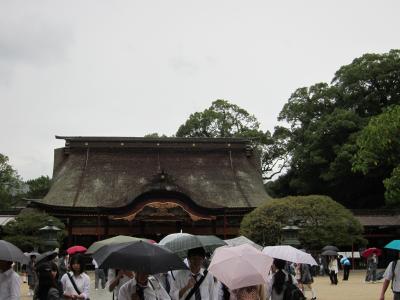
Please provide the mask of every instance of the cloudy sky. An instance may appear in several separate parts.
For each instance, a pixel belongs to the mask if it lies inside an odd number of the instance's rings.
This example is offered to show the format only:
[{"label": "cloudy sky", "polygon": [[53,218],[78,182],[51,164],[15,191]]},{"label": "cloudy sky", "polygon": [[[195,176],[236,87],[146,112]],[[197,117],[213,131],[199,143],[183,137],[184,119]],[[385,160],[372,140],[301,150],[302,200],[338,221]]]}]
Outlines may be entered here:
[{"label": "cloudy sky", "polygon": [[7,155],[12,165],[25,180],[52,173],[53,149],[64,145],[63,140],[55,140],[54,135],[111,136],[140,136],[154,132],[172,135],[191,113],[204,110],[216,99],[225,99],[240,106],[256,116],[264,130],[273,130],[279,112],[294,89],[323,81],[330,82],[337,68],[368,52],[384,53],[393,48],[400,48],[400,1],[335,0],[271,1],[216,0],[84,1],[35,1],[1,0],[0,8],[0,153]]}]

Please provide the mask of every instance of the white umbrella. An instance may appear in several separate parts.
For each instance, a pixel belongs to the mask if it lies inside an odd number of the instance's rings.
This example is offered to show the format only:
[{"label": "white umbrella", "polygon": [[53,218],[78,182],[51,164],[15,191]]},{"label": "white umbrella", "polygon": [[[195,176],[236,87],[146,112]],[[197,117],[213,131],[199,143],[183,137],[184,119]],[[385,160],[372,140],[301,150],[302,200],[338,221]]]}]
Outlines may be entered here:
[{"label": "white umbrella", "polygon": [[314,265],[318,265],[314,258],[309,254],[288,245],[281,245],[277,246],[268,246],[264,248],[262,252],[267,255],[271,257],[280,259],[291,262],[298,263]]},{"label": "white umbrella", "polygon": [[210,273],[232,290],[244,287],[266,283],[269,271],[273,261],[272,258],[262,253],[262,252],[247,244],[231,247],[227,246],[219,247],[215,251],[208,269]]},{"label": "white umbrella", "polygon": [[262,246],[257,244],[251,240],[244,236],[240,236],[232,239],[223,240],[230,246],[236,246],[244,244],[248,244],[261,251],[263,248]]}]

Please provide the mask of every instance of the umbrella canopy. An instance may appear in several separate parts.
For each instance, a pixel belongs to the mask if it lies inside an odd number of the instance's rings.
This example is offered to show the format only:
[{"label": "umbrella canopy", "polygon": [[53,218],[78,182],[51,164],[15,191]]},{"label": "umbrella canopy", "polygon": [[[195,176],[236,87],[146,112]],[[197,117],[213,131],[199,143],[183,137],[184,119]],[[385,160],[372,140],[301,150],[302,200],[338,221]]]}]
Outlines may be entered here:
[{"label": "umbrella canopy", "polygon": [[392,241],[385,246],[384,248],[396,250],[399,250],[400,252],[400,240],[394,240]]},{"label": "umbrella canopy", "polygon": [[28,257],[34,256],[38,257],[40,254],[37,252],[33,252],[35,251],[31,252],[27,252],[23,254]]},{"label": "umbrella canopy", "polygon": [[4,240],[0,240],[0,260],[14,262],[19,262],[23,264],[27,264],[29,260],[19,248],[12,244]]},{"label": "umbrella canopy", "polygon": [[48,262],[54,259],[58,254],[58,252],[54,250],[50,251],[48,251],[41,254],[37,257],[36,261],[36,265],[42,264],[43,263]]},{"label": "umbrella canopy", "polygon": [[194,235],[186,233],[176,233],[165,236],[158,244],[168,249],[177,254],[181,257],[186,257],[187,253],[187,250],[202,247],[208,252],[212,252],[218,247],[222,246],[227,244],[223,240],[215,236],[211,235]]},{"label": "umbrella canopy", "polygon": [[326,256],[336,256],[338,255],[337,251],[331,250],[326,250],[322,252],[321,255]]},{"label": "umbrella canopy", "polygon": [[375,253],[378,256],[380,256],[382,253],[381,249],[376,248],[374,247],[370,247],[372,248],[368,248],[361,253],[362,256],[366,258],[370,256]]},{"label": "umbrella canopy", "polygon": [[229,246],[236,246],[244,244],[248,244],[261,251],[263,248],[263,247],[257,244],[246,237],[244,236],[240,236],[232,239],[224,240]]},{"label": "umbrella canopy", "polygon": [[244,287],[266,283],[269,271],[273,261],[273,259],[248,244],[244,244],[242,245],[229,247],[227,246],[218,248],[215,251],[208,269],[214,276],[232,290]]},{"label": "umbrella canopy", "polygon": [[330,245],[328,245],[324,247],[323,246],[322,251],[331,250],[338,252],[339,250],[336,246]]},{"label": "umbrella canopy", "polygon": [[69,255],[72,255],[78,253],[83,253],[87,251],[87,248],[83,246],[77,245],[70,247],[66,250]]},{"label": "umbrella canopy", "polygon": [[298,263],[314,265],[318,265],[314,258],[309,254],[293,247],[288,245],[281,245],[279,246],[269,246],[264,248],[262,252],[267,255],[271,257],[280,259],[291,262]]},{"label": "umbrella canopy", "polygon": [[181,259],[175,254],[169,250],[156,245],[141,241],[134,242],[130,242],[121,244],[113,244],[104,246],[93,254],[93,257],[100,266],[110,268],[129,270],[151,274],[156,274],[178,269],[187,269],[187,267]]},{"label": "umbrella canopy", "polygon": [[87,249],[86,254],[92,254],[98,250],[102,247],[106,245],[113,244],[117,244],[136,241],[142,240],[147,241],[146,239],[143,239],[135,237],[122,235],[119,235],[114,237],[95,242]]}]

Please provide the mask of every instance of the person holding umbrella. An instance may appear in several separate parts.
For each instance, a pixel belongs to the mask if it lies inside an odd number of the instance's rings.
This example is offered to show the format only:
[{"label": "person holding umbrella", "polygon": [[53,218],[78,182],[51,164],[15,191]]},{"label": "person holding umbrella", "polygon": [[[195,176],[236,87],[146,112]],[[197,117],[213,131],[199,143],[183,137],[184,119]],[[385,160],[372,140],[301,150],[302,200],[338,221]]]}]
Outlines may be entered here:
[{"label": "person holding umbrella", "polygon": [[400,240],[394,240],[384,247],[386,248],[396,250],[398,251],[397,256],[392,262],[390,262],[383,275],[384,281],[383,283],[379,300],[383,300],[387,289],[392,280],[391,288],[394,295],[393,300],[400,300]]},{"label": "person holding umbrella", "polygon": [[12,262],[10,261],[0,260],[0,300],[19,300],[21,295],[20,294],[20,289],[21,281],[19,276],[12,268]]},{"label": "person holding umbrella", "polygon": [[28,296],[33,296],[34,291],[38,280],[36,270],[36,255],[30,255],[30,259],[28,264],[26,268],[27,273],[29,290],[28,292]]},{"label": "person holding umbrella", "polygon": [[212,275],[208,275],[208,271],[202,268],[205,257],[205,251],[203,247],[188,249],[187,256],[190,270],[180,270],[174,274],[176,280],[172,280],[170,295],[172,299],[177,300],[181,299],[190,300],[214,300],[214,279]]},{"label": "person holding umbrella", "polygon": [[117,300],[169,300],[170,298],[165,290],[157,281],[149,279],[149,274],[142,272],[135,272],[134,278],[133,278],[121,286],[119,290],[118,296]]},{"label": "person holding umbrella", "polygon": [[337,257],[332,255],[331,257],[330,255],[328,266],[330,280],[332,285],[337,285],[338,283],[337,275],[338,273],[338,266]]}]

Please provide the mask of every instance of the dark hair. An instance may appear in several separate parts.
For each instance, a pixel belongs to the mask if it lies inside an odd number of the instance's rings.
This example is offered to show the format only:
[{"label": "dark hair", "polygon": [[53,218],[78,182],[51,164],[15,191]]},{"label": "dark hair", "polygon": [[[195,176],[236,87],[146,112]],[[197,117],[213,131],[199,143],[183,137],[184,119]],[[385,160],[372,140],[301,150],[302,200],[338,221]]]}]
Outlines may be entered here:
[{"label": "dark hair", "polygon": [[39,283],[35,295],[36,293],[36,298],[34,299],[42,300],[46,300],[49,292],[50,288],[56,288],[57,290],[57,285],[56,280],[53,276],[51,272],[51,270],[52,272],[54,267],[55,266],[51,265],[55,263],[42,263],[44,264],[40,264],[37,271]]},{"label": "dark hair", "polygon": [[286,261],[280,259],[276,259],[276,257],[273,262],[274,266],[276,267],[277,271],[273,276],[274,278],[274,282],[272,288],[279,294],[282,292],[286,277],[286,275],[283,271],[284,267],[285,269]]},{"label": "dark hair", "polygon": [[75,254],[70,258],[69,265],[71,270],[73,271],[72,265],[75,264],[79,264],[80,266],[79,274],[80,272],[80,274],[84,272],[85,270],[85,264],[84,257],[80,254]]},{"label": "dark hair", "polygon": [[199,247],[197,248],[189,249],[187,255],[188,258],[195,256],[199,256],[203,258],[205,258],[206,253],[204,248],[203,247]]}]

